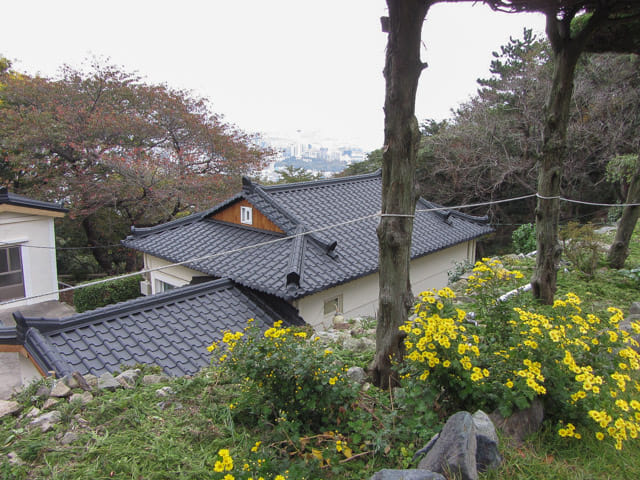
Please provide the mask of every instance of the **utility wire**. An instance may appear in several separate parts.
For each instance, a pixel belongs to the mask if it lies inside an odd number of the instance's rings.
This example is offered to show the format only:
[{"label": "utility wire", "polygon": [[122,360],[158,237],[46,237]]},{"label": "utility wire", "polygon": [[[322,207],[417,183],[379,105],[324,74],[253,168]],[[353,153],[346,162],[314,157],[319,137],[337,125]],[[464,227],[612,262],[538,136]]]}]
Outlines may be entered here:
[{"label": "utility wire", "polygon": [[[44,293],[27,297],[0,302],[0,306],[11,304],[75,290],[135,276],[162,270],[199,261],[212,259],[225,255],[241,252],[290,240],[306,235],[323,232],[329,230],[378,217],[411,217],[415,215],[397,214],[384,214],[378,212],[376,213],[299,233],[233,249],[198,257],[194,257],[183,261],[108,278]],[[580,203],[586,203],[592,205],[616,207],[621,206],[636,206],[640,204],[595,204],[557,197],[543,197],[537,193],[508,199],[447,207],[437,207],[426,209],[416,209],[416,213],[424,213],[492,205],[517,201],[534,197],[545,199],[556,199],[569,202]],[[41,247],[53,249],[55,247]]]}]

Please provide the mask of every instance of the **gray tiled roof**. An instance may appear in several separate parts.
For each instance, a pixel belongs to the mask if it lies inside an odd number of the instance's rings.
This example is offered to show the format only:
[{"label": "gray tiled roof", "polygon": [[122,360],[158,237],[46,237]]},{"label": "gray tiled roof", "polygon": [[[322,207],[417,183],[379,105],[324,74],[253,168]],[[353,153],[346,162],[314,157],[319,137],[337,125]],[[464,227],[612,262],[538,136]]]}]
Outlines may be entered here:
[{"label": "gray tiled roof", "polygon": [[16,314],[16,327],[0,329],[0,343],[22,344],[44,371],[54,370],[60,376],[76,371],[98,375],[119,370],[121,366],[139,363],[160,365],[166,374],[178,376],[195,373],[210,362],[210,354],[206,348],[212,341],[220,339],[225,330],[240,330],[249,318],[254,318],[258,327],[265,328],[281,318],[288,324],[304,324],[296,312],[283,301],[275,302],[263,295],[238,286],[228,280],[216,280],[197,285],[178,288],[165,293],[141,298],[79,314],[61,320],[26,318]]},{"label": "gray tiled roof", "polygon": [[26,207],[44,210],[56,211],[66,213],[68,209],[63,208],[61,204],[42,201],[9,192],[6,187],[0,187],[0,204],[5,204]]},{"label": "gray tiled roof", "polygon": [[[302,297],[374,272],[378,270],[378,247],[376,229],[380,218],[374,215],[381,210],[381,175],[377,173],[319,181],[271,186],[261,186],[244,179],[242,193],[208,211],[149,229],[134,229],[122,244],[175,263],[197,258],[185,265],[190,268],[216,277],[229,278],[243,285],[284,298]],[[473,217],[451,211],[447,212],[417,212],[414,221],[412,257],[416,258],[479,237],[492,231],[485,218]],[[246,200],[284,231],[284,235],[226,223],[210,219],[211,215],[241,199]],[[416,210],[434,208],[432,204],[420,198]],[[312,232],[299,241],[294,236],[302,232]],[[260,245],[249,250],[237,250],[252,245]],[[370,217],[351,223],[345,223],[364,217]]]}]

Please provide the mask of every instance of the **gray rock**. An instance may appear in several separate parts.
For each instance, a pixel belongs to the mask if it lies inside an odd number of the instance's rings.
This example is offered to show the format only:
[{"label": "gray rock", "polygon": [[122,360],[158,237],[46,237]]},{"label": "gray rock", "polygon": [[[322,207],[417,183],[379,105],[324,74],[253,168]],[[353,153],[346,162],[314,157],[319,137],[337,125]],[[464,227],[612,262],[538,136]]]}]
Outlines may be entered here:
[{"label": "gray rock", "polygon": [[412,463],[418,459],[422,457],[429,452],[436,442],[439,437],[439,434],[435,434],[423,448],[417,451],[414,455],[412,459]]},{"label": "gray rock", "polygon": [[149,374],[144,376],[142,380],[143,384],[147,385],[156,384],[166,380],[169,378],[164,375],[156,374]]},{"label": "gray rock", "polygon": [[366,381],[367,375],[363,368],[355,366],[349,368],[346,373],[346,375],[353,383],[364,384]]},{"label": "gray rock", "polygon": [[50,397],[59,398],[64,398],[70,396],[72,392],[71,388],[62,380],[58,380],[52,388],[50,393]]},{"label": "gray rock", "polygon": [[22,406],[17,402],[14,401],[0,400],[0,418],[18,413],[22,410]]},{"label": "gray rock", "polygon": [[617,230],[617,227],[613,226],[604,226],[594,230],[594,233],[599,234],[606,234]]},{"label": "gray rock", "polygon": [[39,398],[44,398],[49,397],[51,390],[47,385],[44,384],[39,386],[36,392],[35,396]]},{"label": "gray rock", "polygon": [[106,372],[98,378],[98,389],[101,390],[114,391],[122,385],[114,378],[112,374]]},{"label": "gray rock", "polygon": [[34,407],[30,410],[29,410],[25,416],[27,418],[34,418],[40,415],[41,411],[39,408],[35,407]]},{"label": "gray rock", "polygon": [[7,456],[9,464],[18,466],[26,464],[25,463],[18,455],[15,451],[14,451],[7,453]]},{"label": "gray rock", "polygon": [[43,433],[45,433],[52,429],[54,425],[60,422],[61,418],[61,413],[55,409],[54,411],[48,412],[37,417],[32,420],[29,425],[33,427],[39,427]]},{"label": "gray rock", "polygon": [[438,439],[424,459],[420,461],[418,468],[438,473],[450,472],[458,475],[463,480],[477,480],[478,476],[476,464],[476,455],[477,445],[475,425],[470,412],[458,412],[449,418],[442,430]]},{"label": "gray rock", "polygon": [[364,337],[357,338],[351,337],[346,337],[343,342],[343,347],[352,351],[361,352],[375,349],[375,341],[370,338]]},{"label": "gray rock", "polygon": [[[78,386],[75,388],[80,388],[85,391],[90,391],[92,390],[92,386],[88,383],[87,379],[83,376],[77,371],[72,372],[72,377],[77,385]],[[95,383],[93,386],[95,387]]]},{"label": "gray rock", "polygon": [[56,398],[48,398],[44,403],[42,407],[42,410],[47,410],[56,405],[60,402],[60,399]]},{"label": "gray rock", "polygon": [[84,374],[83,377],[87,385],[92,388],[97,388],[98,384],[98,377],[92,374]]},{"label": "gray rock", "polygon": [[84,393],[78,394],[79,393],[74,394],[69,398],[69,402],[79,402],[83,405],[85,405],[92,401],[94,397],[93,396],[90,392],[86,391]]},{"label": "gray rock", "polygon": [[129,369],[119,374],[116,379],[123,387],[128,388],[132,388],[135,386],[136,382],[140,375],[140,369]]},{"label": "gray rock", "polygon": [[79,388],[79,384],[77,380],[71,375],[66,375],[66,376],[62,378],[62,380],[69,388],[73,390],[74,389]]},{"label": "gray rock", "polygon": [[164,386],[166,387],[161,387],[160,389],[156,390],[156,395],[159,397],[166,397],[170,396],[175,395],[175,391],[170,387],[168,386]]},{"label": "gray rock", "polygon": [[476,454],[476,464],[478,472],[483,472],[491,468],[496,468],[501,464],[502,460],[498,450],[498,446],[499,440],[493,423],[489,417],[485,412],[478,410],[473,414],[472,418],[476,428],[477,449]]},{"label": "gray rock", "polygon": [[447,480],[441,474],[421,469],[408,469],[402,470],[384,469],[375,473],[369,480]]},{"label": "gray rock", "polygon": [[629,313],[632,315],[640,315],[640,302],[633,302],[630,307],[629,309]]},{"label": "gray rock", "polygon": [[497,429],[501,431],[510,442],[514,445],[520,445],[524,442],[525,438],[539,430],[542,424],[544,417],[544,413],[542,401],[536,398],[529,408],[513,413],[510,417],[506,418],[502,417],[499,412],[493,412],[490,417]]},{"label": "gray rock", "polygon": [[60,440],[60,444],[64,445],[68,445],[77,441],[79,438],[78,434],[74,432],[66,432],[62,437]]}]

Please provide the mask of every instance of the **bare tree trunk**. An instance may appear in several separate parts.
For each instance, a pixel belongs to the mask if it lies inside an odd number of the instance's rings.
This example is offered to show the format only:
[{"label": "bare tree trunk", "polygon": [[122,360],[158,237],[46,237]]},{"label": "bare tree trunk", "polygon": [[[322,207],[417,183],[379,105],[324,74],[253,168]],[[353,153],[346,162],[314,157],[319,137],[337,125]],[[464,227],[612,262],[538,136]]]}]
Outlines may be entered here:
[{"label": "bare tree trunk", "polygon": [[371,370],[374,384],[387,388],[398,384],[398,379],[393,369],[393,363],[402,361],[404,349],[402,332],[398,329],[407,319],[407,313],[413,301],[409,277],[411,241],[417,193],[415,181],[415,167],[420,135],[418,123],[415,117],[415,101],[419,77],[425,66],[420,59],[421,36],[422,26],[428,9],[433,2],[424,0],[387,0],[390,16],[382,19],[384,31],[388,32],[388,39],[384,72],[386,84],[385,107],[385,143],[383,151],[382,182],[382,217],[377,230],[379,242],[379,305],[376,341],[376,354]]},{"label": "bare tree trunk", "polygon": [[[625,206],[618,227],[615,238],[609,250],[607,259],[609,264],[612,268],[620,269],[624,267],[624,264],[629,254],[629,243],[639,217],[640,217],[640,206]],[[636,160],[635,170],[630,182],[625,204],[635,204],[640,203],[640,153]]]},{"label": "bare tree trunk", "polygon": [[564,44],[556,54],[552,85],[545,113],[545,126],[542,155],[538,168],[538,194],[543,198],[538,198],[536,213],[537,252],[536,261],[536,269],[531,282],[534,296],[546,304],[553,304],[556,287],[557,267],[562,251],[558,237],[560,186],[566,146],[566,134],[568,123],[570,101],[572,96],[575,67],[579,54]]},{"label": "bare tree trunk", "polygon": [[554,68],[552,84],[546,106],[542,154],[538,168],[538,199],[536,211],[536,224],[537,246],[536,267],[531,282],[533,295],[545,304],[552,304],[557,287],[557,267],[562,251],[558,238],[558,229],[560,205],[558,200],[566,149],[566,137],[576,64],[588,38],[599,24],[606,20],[606,9],[598,9],[592,16],[585,27],[572,38],[571,31],[571,22],[579,10],[565,13],[562,18],[558,18],[559,11],[552,7],[546,14],[546,30],[553,50]]}]

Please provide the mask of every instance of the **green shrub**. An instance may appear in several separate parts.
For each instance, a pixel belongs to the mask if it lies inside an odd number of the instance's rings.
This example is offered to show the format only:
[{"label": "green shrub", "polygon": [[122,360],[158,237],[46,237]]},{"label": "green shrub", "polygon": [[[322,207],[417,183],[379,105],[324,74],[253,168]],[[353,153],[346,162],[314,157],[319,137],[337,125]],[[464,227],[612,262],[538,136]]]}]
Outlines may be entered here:
[{"label": "green shrub", "polygon": [[563,249],[565,257],[570,261],[574,268],[588,276],[593,276],[597,268],[601,258],[602,249],[599,238],[591,224],[581,225],[576,222],[570,222],[564,228],[560,230],[560,238],[563,243]]},{"label": "green shrub", "polygon": [[350,402],[356,398],[358,387],[347,380],[345,374],[347,367],[334,359],[332,350],[321,346],[316,342],[309,342],[305,331],[282,327],[280,320],[263,333],[251,323],[243,332],[226,332],[220,342],[213,343],[208,349],[214,353],[214,363],[219,365],[230,377],[241,381],[242,394],[231,409],[241,412],[241,417],[251,416],[264,418],[271,422],[299,424],[304,430],[336,424]]},{"label": "green shrub", "polygon": [[[617,449],[621,449],[625,441],[637,438],[640,427],[640,403],[636,398],[640,384],[636,381],[640,363],[639,345],[630,334],[618,326],[624,315],[618,308],[608,308],[610,316],[605,322],[593,314],[584,314],[580,306],[581,300],[570,292],[551,306],[525,305],[526,297],[515,299],[521,305],[507,310],[503,308],[486,309],[476,325],[465,322],[467,313],[453,305],[453,292],[446,289],[436,292],[423,292],[415,308],[416,317],[400,328],[406,333],[405,345],[407,353],[403,376],[428,382],[442,389],[453,408],[499,410],[503,415],[528,407],[534,398],[540,397],[545,405],[545,415],[559,425],[559,436],[581,439],[581,432],[592,430],[598,440],[610,439]],[[473,288],[482,295],[485,288],[492,288],[495,278],[518,274],[506,271],[494,261],[479,265],[474,269],[476,278]],[[631,326],[636,334],[640,333],[640,322],[632,322]]]},{"label": "green shrub", "polygon": [[534,224],[529,223],[521,225],[515,230],[512,233],[512,244],[515,253],[522,253],[526,254],[536,250],[537,246],[536,239],[536,229]]},{"label": "green shrub", "polygon": [[140,281],[142,281],[142,276],[136,275],[96,285],[93,285],[78,289],[74,291],[74,306],[78,312],[82,312],[139,297],[141,295],[140,290]]}]

